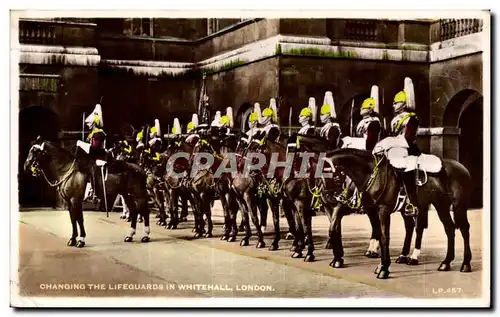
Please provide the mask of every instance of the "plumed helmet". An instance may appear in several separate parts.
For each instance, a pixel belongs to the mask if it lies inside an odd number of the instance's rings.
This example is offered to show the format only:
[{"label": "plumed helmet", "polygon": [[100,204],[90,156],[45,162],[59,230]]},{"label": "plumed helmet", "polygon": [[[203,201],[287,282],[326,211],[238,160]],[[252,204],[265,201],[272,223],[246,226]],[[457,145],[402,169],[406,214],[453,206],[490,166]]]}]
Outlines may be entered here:
[{"label": "plumed helmet", "polygon": [[278,112],[276,100],[275,98],[271,98],[270,101],[269,107],[273,112],[272,121],[277,124],[278,118],[277,119]]},{"label": "plumed helmet", "polygon": [[230,128],[233,128],[234,126],[234,120],[232,107],[227,107],[226,111],[226,115],[228,118],[230,122],[229,125]]},{"label": "plumed helmet", "polygon": [[407,101],[407,96],[405,92],[404,91],[400,91],[395,95],[393,103],[406,103]]},{"label": "plumed helmet", "polygon": [[222,116],[219,122],[221,126],[226,127],[230,127],[230,124],[231,122],[228,116],[227,115],[223,115],[225,116]]},{"label": "plumed helmet", "polygon": [[404,81],[404,91],[406,94],[407,101],[406,99],[407,106],[406,106],[408,110],[415,110],[416,106],[415,99],[414,86],[412,81],[410,77],[406,77]]},{"label": "plumed helmet", "polygon": [[309,100],[308,108],[311,110],[311,118],[314,123],[316,122],[317,114],[317,109],[315,99],[316,98],[310,97]]},{"label": "plumed helmet", "polygon": [[194,128],[198,127],[199,123],[198,116],[195,112],[192,116],[192,118],[191,122],[193,123],[194,127]]},{"label": "plumed helmet", "polygon": [[304,107],[301,111],[299,115],[299,117],[307,117],[312,119],[313,117],[313,115],[311,109],[308,107]]},{"label": "plumed helmet", "polygon": [[322,117],[323,116],[329,113],[330,117],[334,119],[336,119],[336,113],[334,101],[332,92],[328,91],[325,94],[323,104],[320,111]]},{"label": "plumed helmet", "polygon": [[179,120],[180,119],[176,118],[175,117],[173,127],[171,133],[172,131],[172,135],[173,134],[179,135],[182,134],[182,131]]},{"label": "plumed helmet", "polygon": [[258,122],[259,121],[259,117],[257,113],[253,112],[252,112],[249,117],[249,122],[256,122],[256,121]]},{"label": "plumed helmet", "polygon": [[152,127],[150,131],[152,135],[153,134],[156,134],[157,136],[161,136],[161,132],[159,120],[157,119],[155,119],[155,123],[153,127]]},{"label": "plumed helmet", "polygon": [[373,109],[378,115],[379,111],[379,107],[380,109],[379,102],[379,87],[375,85],[373,85],[371,89],[371,93],[370,95],[371,97],[374,101],[375,105]]},{"label": "plumed helmet", "polygon": [[102,128],[104,125],[103,120],[102,109],[100,104],[96,104],[96,105],[92,113],[87,117],[85,121],[89,127],[98,127]]},{"label": "plumed helmet", "polygon": [[370,98],[365,99],[362,104],[361,106],[361,110],[369,110],[367,109],[374,110],[375,108],[375,104],[376,106],[375,100],[373,98],[369,97]]},{"label": "plumed helmet", "polygon": [[261,120],[262,116],[262,112],[260,106],[260,104],[259,103],[255,103],[254,106],[253,112],[257,115],[259,121]]}]

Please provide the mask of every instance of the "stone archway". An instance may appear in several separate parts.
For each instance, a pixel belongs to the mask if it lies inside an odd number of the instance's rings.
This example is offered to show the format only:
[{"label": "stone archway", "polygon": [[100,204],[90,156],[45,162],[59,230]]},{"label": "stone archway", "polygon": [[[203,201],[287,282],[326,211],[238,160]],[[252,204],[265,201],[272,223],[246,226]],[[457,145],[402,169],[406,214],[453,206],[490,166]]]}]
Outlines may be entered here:
[{"label": "stone archway", "polygon": [[460,129],[460,133],[455,143],[455,156],[470,172],[472,179],[472,192],[470,202],[470,207],[477,208],[481,208],[483,203],[482,197],[483,191],[483,98],[481,94],[476,91],[470,89],[461,91],[454,96],[448,104],[443,119],[444,127],[454,127]]},{"label": "stone archway", "polygon": [[32,141],[40,135],[46,140],[57,140],[60,129],[60,124],[58,115],[48,107],[40,106],[33,106],[22,109],[19,113],[19,162],[18,166],[19,194],[19,202],[21,206],[48,206],[52,207],[56,205],[56,192],[53,188],[49,187],[43,179],[33,177],[24,173],[23,168],[24,161],[26,160]]},{"label": "stone archway", "polygon": [[249,103],[244,103],[239,107],[237,115],[235,119],[235,128],[237,128],[244,132],[245,132],[250,129],[249,128],[248,119],[253,109],[251,104]]}]

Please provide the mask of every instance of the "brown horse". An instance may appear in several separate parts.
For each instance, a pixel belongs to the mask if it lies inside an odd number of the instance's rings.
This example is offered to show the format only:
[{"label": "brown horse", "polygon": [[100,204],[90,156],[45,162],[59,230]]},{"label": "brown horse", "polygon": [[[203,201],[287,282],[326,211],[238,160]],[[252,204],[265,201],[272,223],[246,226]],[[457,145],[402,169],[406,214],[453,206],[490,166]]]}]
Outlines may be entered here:
[{"label": "brown horse", "polygon": [[[71,246],[84,247],[86,235],[84,224],[82,205],[86,186],[91,173],[93,163],[86,154],[80,151],[75,155],[67,150],[49,141],[44,141],[39,137],[32,146],[24,165],[24,170],[31,173],[35,176],[43,176],[50,186],[55,187],[68,205],[72,227],[72,235],[67,244]],[[149,212],[147,205],[146,176],[139,166],[121,161],[114,161],[108,168],[109,176],[114,175],[117,179],[117,191],[124,197],[131,214],[131,232],[125,238],[125,242],[131,242],[135,234],[138,214],[144,217],[145,234],[140,241],[145,242],[150,241]],[[102,179],[98,168],[95,168],[95,178],[96,190],[102,190]],[[80,229],[80,236],[77,242],[78,232],[77,223]]]},{"label": "brown horse", "polygon": [[[340,170],[350,177],[362,193],[362,202],[364,206],[372,206],[378,213],[381,226],[381,263],[375,272],[378,278],[385,279],[389,277],[389,268],[391,261],[389,251],[390,227],[390,216],[394,209],[401,184],[397,173],[384,156],[375,156],[365,151],[350,149],[335,150],[328,154],[326,160],[334,172]],[[428,181],[422,186],[418,188],[418,207],[420,211],[417,220],[427,215],[430,204],[434,206],[444,227],[448,240],[446,256],[437,270],[444,271],[450,270],[450,264],[455,256],[455,229],[460,229],[464,242],[464,257],[460,272],[471,272],[470,226],[467,217],[467,210],[470,193],[471,175],[463,165],[456,161],[448,159],[442,159],[443,167],[441,172],[434,174],[428,173]],[[340,221],[331,229],[330,236],[333,246],[333,258],[331,266],[336,267],[342,267],[343,262]],[[454,221],[451,216],[451,209],[454,214]]]}]

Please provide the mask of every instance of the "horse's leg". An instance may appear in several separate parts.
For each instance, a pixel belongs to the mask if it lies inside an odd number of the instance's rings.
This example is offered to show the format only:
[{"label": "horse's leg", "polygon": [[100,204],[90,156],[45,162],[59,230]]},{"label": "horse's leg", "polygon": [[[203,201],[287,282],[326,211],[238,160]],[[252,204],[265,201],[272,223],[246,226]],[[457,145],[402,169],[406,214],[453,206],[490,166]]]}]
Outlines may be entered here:
[{"label": "horse's leg", "polygon": [[[333,220],[333,209],[331,205],[327,204],[323,204],[324,211],[328,216],[330,228]],[[328,240],[325,246],[325,249],[333,249],[333,247],[331,237],[331,229],[329,229],[329,231]]]},{"label": "horse's leg", "polygon": [[222,235],[220,239],[222,240],[226,240],[229,238],[229,234],[231,229],[230,216],[230,212],[231,212],[229,204],[229,195],[228,190],[226,193],[220,192],[219,195],[221,203],[223,209],[224,219],[224,224],[223,231]]},{"label": "horse's leg", "polygon": [[307,248],[307,253],[305,258],[304,259],[305,262],[312,262],[315,260],[314,251],[314,246],[312,232],[312,219],[313,209],[311,208],[303,208],[310,205],[310,201],[306,201],[303,205],[302,216],[303,226],[305,233]]},{"label": "horse's leg", "polygon": [[405,237],[403,247],[400,256],[396,259],[395,263],[401,264],[405,264],[409,263],[410,259],[408,255],[410,251],[411,243],[415,226],[415,224],[414,217],[409,216],[405,216],[401,211],[401,215],[404,221],[405,229]]},{"label": "horse's leg", "polygon": [[302,258],[303,256],[302,252],[304,248],[305,240],[304,230],[303,225],[304,221],[303,220],[303,210],[305,207],[301,201],[297,200],[292,203],[294,207],[296,229],[294,243],[295,241],[295,247],[293,244],[292,247],[293,251],[292,258]]},{"label": "horse's leg", "polygon": [[236,236],[238,231],[237,228],[237,215],[239,208],[239,206],[234,192],[229,192],[228,195],[230,210],[230,231],[227,242],[232,242],[236,241]]},{"label": "horse's leg", "polygon": [[252,221],[256,229],[258,237],[258,242],[256,246],[258,248],[264,248],[265,246],[263,235],[258,217],[257,210],[257,205],[254,199],[253,193],[246,192],[244,196],[244,198],[248,207]]},{"label": "horse's leg", "polygon": [[212,191],[211,191],[203,193],[202,195],[203,203],[202,205],[204,209],[203,215],[204,214],[205,214],[207,221],[207,231],[204,236],[207,237],[213,237],[213,226],[211,210],[212,204],[214,196]]},{"label": "horse's leg", "polygon": [[344,252],[342,242],[341,228],[341,224],[344,213],[344,208],[346,208],[342,203],[338,203],[332,211],[332,221],[330,222],[329,233],[329,237],[332,247],[333,255],[333,259],[329,265],[335,268],[342,268],[344,265],[344,258],[343,260]]},{"label": "horse's leg", "polygon": [[387,279],[390,273],[389,268],[391,260],[390,257],[389,245],[390,239],[390,216],[392,211],[390,207],[385,205],[379,205],[379,213],[381,224],[381,261],[380,270],[377,269],[375,272],[377,274],[377,278],[382,279]]},{"label": "horse's leg", "polygon": [[457,226],[460,230],[463,238],[464,244],[464,258],[461,267],[460,272],[472,272],[470,263],[472,256],[470,245],[470,225],[467,218],[467,208],[463,207],[459,207],[457,206],[454,211],[455,219]]},{"label": "horse's leg", "polygon": [[153,188],[155,200],[159,208],[159,219],[157,223],[157,225],[164,226],[166,225],[166,216],[164,200],[163,194],[161,192],[158,188],[155,187]]},{"label": "horse's leg", "polygon": [[76,211],[70,199],[67,202],[69,206],[69,210],[70,218],[72,226],[72,233],[71,237],[67,243],[68,246],[76,246],[77,242],[76,241],[77,235],[78,237],[77,220]]},{"label": "horse's leg", "polygon": [[182,208],[182,209],[179,222],[185,222],[187,221],[188,211],[188,200],[183,196],[181,196]]},{"label": "horse's leg", "polygon": [[268,199],[262,199],[258,200],[258,207],[260,214],[260,226],[262,231],[265,231],[267,224],[268,206]]},{"label": "horse's leg", "polygon": [[85,246],[85,242],[86,234],[84,226],[84,220],[83,215],[82,204],[81,200],[72,199],[72,206],[75,211],[76,219],[77,222],[80,230],[80,236],[75,246],[80,248]]},{"label": "horse's leg", "polygon": [[166,226],[167,229],[176,229],[178,224],[178,212],[177,203],[179,198],[179,194],[177,189],[172,189],[170,193],[169,205],[170,213],[170,219]]},{"label": "horse's leg", "polygon": [[419,255],[420,255],[424,229],[427,228],[428,217],[428,213],[429,207],[421,207],[419,214],[417,218],[416,227],[416,232],[415,247],[413,252],[407,263],[409,265],[418,265],[419,261],[418,260]]},{"label": "horse's leg", "polygon": [[435,207],[439,217],[444,227],[447,237],[447,253],[445,258],[442,262],[437,271],[449,271],[451,267],[450,264],[453,260],[455,255],[455,225],[451,217],[450,210],[450,204],[444,203],[436,204]]},{"label": "horse's leg", "polygon": [[150,214],[149,209],[147,205],[147,198],[145,197],[146,198],[142,198],[137,201],[137,209],[139,214],[143,217],[144,221],[144,235],[141,239],[141,242],[149,242],[150,240]]},{"label": "horse's leg", "polygon": [[134,198],[130,195],[126,195],[125,197],[127,205],[129,206],[131,222],[131,226],[130,233],[125,237],[124,241],[127,242],[132,242],[134,236],[136,232],[137,220],[137,215],[138,217],[137,211],[137,207],[135,204]]},{"label": "horse's leg", "polygon": [[269,250],[273,251],[278,249],[279,247],[279,242],[281,238],[280,227],[279,203],[279,201],[275,199],[271,199],[273,200],[269,200],[270,207],[272,212],[275,235],[274,239],[270,247],[269,246]]},{"label": "horse's leg", "polygon": [[378,213],[376,209],[372,208],[367,208],[367,213],[370,223],[372,230],[369,247],[365,255],[366,257],[371,258],[378,258],[379,254],[380,242],[380,235],[381,237],[380,228],[380,221]]},{"label": "horse's leg", "polygon": [[293,246],[297,245],[296,244],[296,238],[295,240],[296,233],[296,229],[297,227],[293,212],[293,203],[284,197],[282,200],[282,205],[283,211],[287,220],[289,231],[285,238],[287,240],[294,240]]},{"label": "horse's leg", "polygon": [[244,226],[245,235],[244,236],[240,242],[241,247],[242,246],[248,246],[249,244],[249,240],[252,234],[249,222],[249,215],[248,206],[245,200],[240,196],[238,196],[237,199],[238,204],[240,208],[241,211],[242,209],[242,222]]}]

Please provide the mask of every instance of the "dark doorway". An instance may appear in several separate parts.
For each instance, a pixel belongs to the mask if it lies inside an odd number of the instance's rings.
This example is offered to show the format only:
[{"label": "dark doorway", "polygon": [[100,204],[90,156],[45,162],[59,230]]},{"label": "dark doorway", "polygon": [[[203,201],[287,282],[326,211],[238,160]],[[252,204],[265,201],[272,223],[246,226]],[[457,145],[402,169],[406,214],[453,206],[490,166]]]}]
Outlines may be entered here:
[{"label": "dark doorway", "polygon": [[43,178],[35,178],[23,171],[23,165],[31,147],[31,142],[36,139],[39,135],[48,140],[57,140],[60,126],[57,114],[47,107],[37,106],[33,106],[21,110],[19,114],[19,143],[18,186],[18,197],[20,206],[25,207],[40,207],[47,206],[52,207],[56,205],[56,191],[47,184]]},{"label": "dark doorway", "polygon": [[470,208],[482,208],[483,204],[483,118],[483,98],[481,97],[472,102],[463,112],[460,116],[459,123],[459,127],[461,131],[459,139],[459,160],[470,172],[472,179],[472,190],[470,202]]}]

